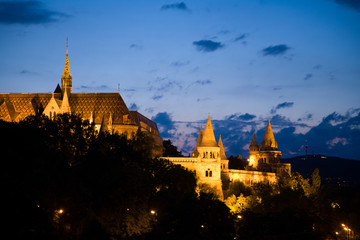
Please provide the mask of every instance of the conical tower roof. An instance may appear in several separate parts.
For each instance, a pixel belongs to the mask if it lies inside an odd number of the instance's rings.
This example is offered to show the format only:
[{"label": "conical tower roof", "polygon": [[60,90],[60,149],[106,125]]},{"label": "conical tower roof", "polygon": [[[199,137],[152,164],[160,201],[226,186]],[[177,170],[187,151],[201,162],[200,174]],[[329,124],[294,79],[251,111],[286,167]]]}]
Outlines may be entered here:
[{"label": "conical tower roof", "polygon": [[259,146],[257,141],[256,138],[255,132],[254,132],[252,141],[249,147],[249,150],[252,151],[259,151]]},{"label": "conical tower roof", "polygon": [[201,143],[203,136],[203,128],[201,123],[201,127],[197,141],[196,147],[198,147]]},{"label": "conical tower roof", "polygon": [[218,145],[220,148],[220,156],[221,160],[227,160],[227,157],[226,157],[222,141],[221,136],[220,134]]},{"label": "conical tower roof", "polygon": [[214,133],[210,117],[210,113],[209,112],[208,118],[205,129],[202,139],[201,144],[202,147],[218,147],[217,142],[216,142]]},{"label": "conical tower roof", "polygon": [[271,127],[270,120],[269,118],[265,133],[264,137],[261,143],[260,148],[261,151],[272,150],[277,150],[277,143],[275,140],[275,138]]}]

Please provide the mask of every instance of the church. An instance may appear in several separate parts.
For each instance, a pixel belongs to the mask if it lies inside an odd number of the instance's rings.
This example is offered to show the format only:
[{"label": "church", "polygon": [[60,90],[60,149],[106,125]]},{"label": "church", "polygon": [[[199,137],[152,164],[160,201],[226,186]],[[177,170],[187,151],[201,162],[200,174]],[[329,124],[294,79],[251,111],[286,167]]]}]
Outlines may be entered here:
[{"label": "church", "polygon": [[229,169],[229,161],[226,156],[220,134],[218,142],[216,141],[211,121],[210,113],[204,130],[201,126],[196,146],[191,157],[163,157],[175,164],[179,164],[185,168],[195,173],[198,180],[198,184],[206,184],[214,188],[222,197],[222,185],[223,181],[239,181],[244,183],[245,185],[250,186],[257,182],[274,183],[277,181],[277,176],[291,174],[291,163],[280,163],[281,151],[278,150],[274,135],[271,127],[270,120],[268,122],[263,140],[262,139],[260,149],[256,140],[255,133],[249,148],[249,156],[247,170]]},{"label": "church", "polygon": [[156,123],[152,121],[137,111],[129,111],[124,101],[119,93],[72,93],[72,75],[70,71],[68,48],[68,40],[66,43],[66,54],[64,70],[61,77],[61,86],[58,84],[53,93],[0,93],[0,119],[11,122],[18,122],[24,119],[28,116],[38,114],[43,114],[52,119],[58,114],[69,113],[80,115],[84,120],[88,120],[95,125],[95,129],[99,132],[104,131],[121,134],[126,134],[130,136],[139,130],[147,132],[153,137],[156,145],[162,146],[162,141]]}]

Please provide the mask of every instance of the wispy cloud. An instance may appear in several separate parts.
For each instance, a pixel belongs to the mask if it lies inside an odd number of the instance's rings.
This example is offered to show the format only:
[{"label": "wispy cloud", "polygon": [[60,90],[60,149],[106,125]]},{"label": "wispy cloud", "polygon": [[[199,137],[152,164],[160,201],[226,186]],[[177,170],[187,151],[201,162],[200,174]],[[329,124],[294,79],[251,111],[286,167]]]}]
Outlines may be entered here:
[{"label": "wispy cloud", "polygon": [[285,44],[281,44],[277,45],[272,45],[263,49],[262,50],[262,55],[265,56],[276,56],[285,54],[291,48]]},{"label": "wispy cloud", "polygon": [[224,47],[224,44],[220,43],[222,42],[217,42],[210,40],[202,40],[198,41],[194,41],[193,44],[196,48],[198,51],[203,52],[211,52],[215,51]]},{"label": "wispy cloud", "polygon": [[161,5],[163,6],[159,9],[162,10],[174,10],[189,11],[189,9],[185,3],[184,2],[180,2],[180,3],[167,4]]},{"label": "wispy cloud", "polygon": [[277,111],[277,110],[285,108],[289,108],[293,106],[295,104],[292,102],[285,102],[278,104],[276,107],[272,108],[270,112],[271,114],[275,114]]},{"label": "wispy cloud", "polygon": [[41,24],[59,21],[61,19],[69,17],[69,15],[64,13],[59,12],[47,9],[42,2],[38,1],[5,1],[0,3],[0,24],[19,24],[26,25],[37,24]]},{"label": "wispy cloud", "polygon": [[142,50],[143,48],[143,46],[138,44],[133,43],[129,45],[130,50],[131,49]]},{"label": "wispy cloud", "polygon": [[163,96],[163,95],[155,95],[151,98],[154,100],[159,100],[164,97]]},{"label": "wispy cloud", "polygon": [[244,41],[248,36],[248,34],[242,34],[240,35],[234,39],[235,42],[240,41],[242,41],[242,43],[246,42]]},{"label": "wispy cloud", "polygon": [[312,78],[314,76],[310,73],[309,73],[305,75],[304,80],[308,80]]},{"label": "wispy cloud", "polygon": [[25,69],[21,71],[18,73],[22,74],[37,75],[38,73],[33,71],[25,70]]},{"label": "wispy cloud", "polygon": [[170,64],[170,65],[174,67],[180,67],[185,66],[190,64],[190,61],[175,61]]}]

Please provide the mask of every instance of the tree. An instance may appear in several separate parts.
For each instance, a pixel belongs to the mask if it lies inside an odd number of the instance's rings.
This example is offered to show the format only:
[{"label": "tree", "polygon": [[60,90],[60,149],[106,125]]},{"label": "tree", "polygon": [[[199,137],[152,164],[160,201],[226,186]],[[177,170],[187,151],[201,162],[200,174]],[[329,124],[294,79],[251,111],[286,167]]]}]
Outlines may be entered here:
[{"label": "tree", "polygon": [[236,169],[243,170],[245,169],[244,164],[244,162],[241,156],[242,155],[237,155],[236,157],[232,155],[228,158],[229,162],[229,168],[232,169]]},{"label": "tree", "polygon": [[163,140],[163,145],[164,149],[163,156],[166,157],[183,157],[182,153],[178,151],[176,146],[173,145],[170,139],[168,140]]}]

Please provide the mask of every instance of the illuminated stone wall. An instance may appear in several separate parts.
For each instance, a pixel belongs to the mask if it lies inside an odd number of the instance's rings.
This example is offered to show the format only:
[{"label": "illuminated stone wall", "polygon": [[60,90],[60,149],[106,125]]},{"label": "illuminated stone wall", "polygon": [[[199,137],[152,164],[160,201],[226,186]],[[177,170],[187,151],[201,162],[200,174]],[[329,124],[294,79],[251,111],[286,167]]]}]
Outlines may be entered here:
[{"label": "illuminated stone wall", "polygon": [[239,181],[243,183],[248,186],[250,186],[256,183],[260,183],[260,182],[264,183],[268,183],[272,184],[276,183],[277,179],[276,178],[276,173],[270,172],[251,171],[243,170],[227,169],[229,170],[223,170],[222,173],[222,178],[227,179],[231,182],[235,181]]}]

